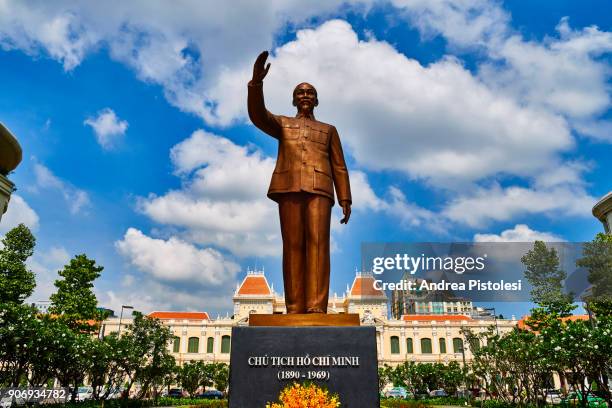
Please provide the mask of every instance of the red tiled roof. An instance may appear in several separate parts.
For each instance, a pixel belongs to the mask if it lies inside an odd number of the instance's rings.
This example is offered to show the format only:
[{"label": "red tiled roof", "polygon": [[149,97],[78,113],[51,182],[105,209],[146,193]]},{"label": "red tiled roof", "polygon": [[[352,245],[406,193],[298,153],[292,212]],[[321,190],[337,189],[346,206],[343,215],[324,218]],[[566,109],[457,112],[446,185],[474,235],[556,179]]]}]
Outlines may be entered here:
[{"label": "red tiled roof", "polygon": [[[561,318],[562,321],[571,321],[584,320],[588,320],[590,316],[586,315],[573,315]],[[530,330],[529,325],[528,327],[526,323],[527,319],[531,316],[527,315],[518,321],[517,326],[517,328]]]},{"label": "red tiled roof", "polygon": [[374,289],[374,283],[375,281],[373,276],[369,276],[356,276],[351,289],[350,294],[353,296],[385,296],[384,292],[380,290]]},{"label": "red tiled roof", "polygon": [[239,295],[271,295],[271,291],[264,276],[262,275],[247,275],[247,276],[240,287],[237,293]]},{"label": "red tiled roof", "polygon": [[209,315],[205,312],[184,312],[162,311],[154,311],[149,314],[149,317],[156,318],[164,320],[174,319],[175,320],[209,320]]},{"label": "red tiled roof", "polygon": [[465,315],[419,315],[413,314],[415,315],[402,315],[402,320],[407,321],[469,321],[474,320],[470,317]]}]

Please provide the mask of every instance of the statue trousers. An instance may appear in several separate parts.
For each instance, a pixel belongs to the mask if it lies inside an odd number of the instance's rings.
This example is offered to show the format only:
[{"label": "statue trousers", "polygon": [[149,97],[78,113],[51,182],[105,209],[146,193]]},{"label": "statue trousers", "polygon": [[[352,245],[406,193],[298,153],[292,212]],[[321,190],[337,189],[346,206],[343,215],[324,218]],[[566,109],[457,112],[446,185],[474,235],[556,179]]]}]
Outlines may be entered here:
[{"label": "statue trousers", "polygon": [[326,313],[329,294],[330,264],[330,225],[332,200],[326,196],[304,192],[278,194],[278,200],[283,246],[283,272],[286,308],[288,313]]}]

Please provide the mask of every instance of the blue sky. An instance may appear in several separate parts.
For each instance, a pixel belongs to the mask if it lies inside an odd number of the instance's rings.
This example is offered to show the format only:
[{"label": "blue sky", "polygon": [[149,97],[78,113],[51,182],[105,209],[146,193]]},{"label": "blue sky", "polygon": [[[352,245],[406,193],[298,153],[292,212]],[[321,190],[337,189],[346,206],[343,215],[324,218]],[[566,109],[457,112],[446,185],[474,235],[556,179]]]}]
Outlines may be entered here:
[{"label": "blue sky", "polygon": [[[31,264],[40,282],[32,300],[48,299],[57,270],[75,254],[86,253],[106,268],[94,287],[101,304],[118,310],[125,303],[142,310],[206,310],[214,315],[231,313],[231,293],[248,268],[265,268],[268,279],[281,289],[279,232],[276,205],[265,197],[276,154],[276,142],[253,127],[246,116],[246,86],[256,55],[270,49],[272,66],[264,88],[270,111],[291,115],[290,94],[296,82],[311,81],[321,94],[316,118],[338,127],[351,173],[355,209],[348,226],[339,226],[340,212],[333,215],[332,292],[342,293],[360,265],[360,243],[376,241],[589,240],[603,228],[589,212],[595,201],[610,190],[612,13],[607,1],[503,2],[482,0],[404,1],[357,0],[349,2],[333,1],[229,4],[195,1],[177,6],[161,2],[137,1],[107,5],[67,2],[5,2],[0,8],[0,119],[20,139],[25,159],[11,177],[18,189],[0,228],[1,233],[21,221],[33,227],[39,243]],[[529,304],[503,304],[498,307],[506,315],[527,313]]]}]

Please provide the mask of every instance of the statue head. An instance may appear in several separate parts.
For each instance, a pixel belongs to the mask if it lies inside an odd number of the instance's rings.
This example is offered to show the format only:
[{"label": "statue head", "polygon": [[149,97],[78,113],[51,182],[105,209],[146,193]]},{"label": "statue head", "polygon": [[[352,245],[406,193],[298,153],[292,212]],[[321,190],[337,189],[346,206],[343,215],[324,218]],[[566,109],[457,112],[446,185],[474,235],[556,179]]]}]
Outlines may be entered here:
[{"label": "statue head", "polygon": [[293,92],[293,106],[296,106],[299,112],[307,113],[311,113],[318,104],[317,92],[315,88],[310,83],[303,82],[296,86]]}]

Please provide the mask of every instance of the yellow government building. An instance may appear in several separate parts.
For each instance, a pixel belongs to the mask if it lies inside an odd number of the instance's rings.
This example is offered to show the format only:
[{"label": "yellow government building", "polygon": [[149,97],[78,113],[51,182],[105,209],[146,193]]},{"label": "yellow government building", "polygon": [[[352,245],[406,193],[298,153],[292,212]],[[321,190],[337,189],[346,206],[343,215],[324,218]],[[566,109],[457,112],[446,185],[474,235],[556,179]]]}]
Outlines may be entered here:
[{"label": "yellow government building", "polygon": [[[396,365],[405,361],[428,362],[470,361],[472,357],[469,347],[463,348],[463,338],[462,329],[467,328],[477,333],[487,331],[491,326],[501,334],[511,330],[519,322],[513,317],[509,319],[498,319],[491,315],[486,318],[476,316],[470,302],[458,299],[454,304],[446,303],[439,308],[443,313],[397,315],[389,312],[390,302],[385,293],[374,289],[372,274],[356,273],[352,283],[341,296],[334,294],[329,300],[328,314],[359,313],[361,325],[376,326],[378,358],[379,365]],[[212,318],[206,311],[195,312],[175,311],[154,311],[148,315],[157,318],[170,328],[176,338],[169,348],[179,364],[189,361],[200,360],[207,362],[224,362],[229,364],[231,344],[231,329],[235,326],[248,325],[249,314],[281,314],[286,312],[283,295],[275,292],[262,271],[249,271],[236,289],[233,298],[233,316]],[[101,336],[116,331],[130,323],[130,319],[111,317],[103,322]],[[418,311],[439,310],[421,302],[418,306]]]}]

